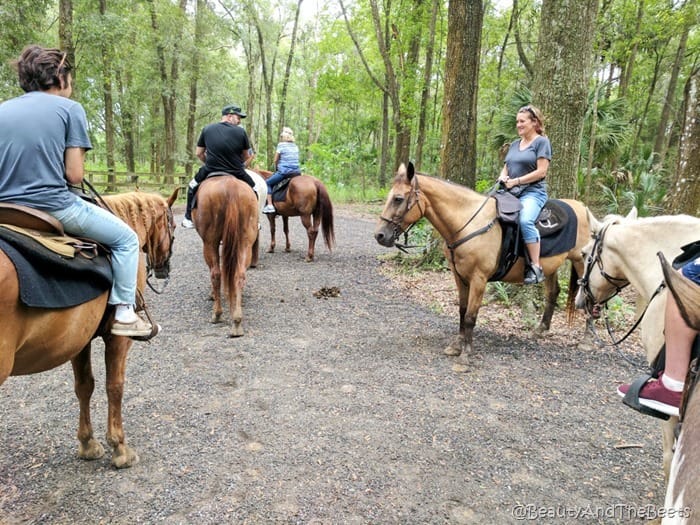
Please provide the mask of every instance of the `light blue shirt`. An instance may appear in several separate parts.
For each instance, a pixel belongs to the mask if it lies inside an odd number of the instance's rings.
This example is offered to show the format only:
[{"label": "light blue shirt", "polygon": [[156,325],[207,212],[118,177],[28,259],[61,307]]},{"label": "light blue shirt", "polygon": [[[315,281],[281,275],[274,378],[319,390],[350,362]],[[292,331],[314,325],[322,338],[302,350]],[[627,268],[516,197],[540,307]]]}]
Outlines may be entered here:
[{"label": "light blue shirt", "polygon": [[0,202],[9,202],[47,211],[62,209],[72,204],[77,197],[68,189],[65,174],[64,154],[67,147],[79,147],[89,151],[92,147],[87,130],[87,121],[84,109],[79,103],[64,97],[39,91],[33,91],[7,101],[0,105]]},{"label": "light blue shirt", "polygon": [[299,160],[299,150],[297,145],[292,142],[280,142],[277,146],[276,152],[279,153],[279,158],[277,166],[277,171],[281,174],[300,173]]}]

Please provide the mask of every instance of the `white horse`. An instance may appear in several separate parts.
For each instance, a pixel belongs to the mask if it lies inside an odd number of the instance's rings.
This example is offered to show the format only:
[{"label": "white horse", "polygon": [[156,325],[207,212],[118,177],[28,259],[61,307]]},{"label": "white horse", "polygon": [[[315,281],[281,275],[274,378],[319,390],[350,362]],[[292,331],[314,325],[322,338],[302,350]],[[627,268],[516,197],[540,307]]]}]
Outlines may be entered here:
[{"label": "white horse", "polygon": [[[664,507],[669,515],[661,522],[665,525],[685,524],[698,521],[692,513],[697,512],[696,504],[700,499],[700,392],[697,381],[694,386],[690,385],[686,387],[690,389],[685,405],[681,407],[682,426],[677,441],[671,465]],[[673,293],[681,313],[688,326],[700,331],[700,286],[687,279],[672,268],[668,261],[662,259],[664,273],[669,290]]]},{"label": "white horse", "polygon": [[[627,217],[610,216],[599,222],[589,213],[589,222],[593,238],[583,249],[586,265],[580,288],[576,297],[576,308],[584,308],[594,315],[599,311],[599,307],[613,297],[626,285],[631,285],[638,294],[637,308],[638,316],[649,305],[640,324],[640,336],[649,363],[653,363],[663,344],[664,311],[667,291],[655,293],[664,278],[656,252],[662,252],[668,260],[673,260],[681,251],[682,246],[698,239],[700,231],[700,219],[686,215],[664,216],[637,219],[637,212],[634,208]],[[674,434],[677,418],[672,417],[662,425],[663,445],[663,466],[667,481],[673,454]]]}]

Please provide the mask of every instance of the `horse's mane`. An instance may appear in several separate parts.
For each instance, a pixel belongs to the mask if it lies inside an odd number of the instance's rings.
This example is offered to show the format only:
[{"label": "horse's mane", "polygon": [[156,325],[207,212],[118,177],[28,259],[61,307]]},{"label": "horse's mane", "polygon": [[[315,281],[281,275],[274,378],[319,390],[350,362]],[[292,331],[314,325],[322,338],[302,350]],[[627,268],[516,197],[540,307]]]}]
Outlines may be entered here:
[{"label": "horse's mane", "polygon": [[164,199],[159,195],[137,191],[127,193],[105,196],[104,199],[112,211],[119,217],[130,225],[136,231],[142,246],[145,241],[150,230],[163,209]]}]

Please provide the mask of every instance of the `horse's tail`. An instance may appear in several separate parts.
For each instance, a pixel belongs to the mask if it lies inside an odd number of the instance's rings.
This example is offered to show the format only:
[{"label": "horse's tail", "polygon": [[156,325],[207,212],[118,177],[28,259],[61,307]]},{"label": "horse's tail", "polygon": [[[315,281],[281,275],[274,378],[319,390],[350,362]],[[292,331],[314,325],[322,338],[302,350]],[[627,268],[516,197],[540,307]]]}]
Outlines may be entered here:
[{"label": "horse's tail", "polygon": [[330,251],[334,247],[335,243],[333,208],[331,200],[326,188],[319,180],[314,180],[317,192],[317,204],[315,214],[316,215],[321,217],[321,224],[324,240],[326,245]]},{"label": "horse's tail", "polygon": [[572,262],[571,267],[570,276],[566,306],[567,320],[568,324],[572,325],[576,315],[575,299],[579,289],[579,276],[574,264]]},{"label": "horse's tail", "polygon": [[237,195],[228,195],[226,199],[226,206],[223,225],[221,267],[223,288],[227,296],[230,296],[231,291],[235,290],[240,257],[242,256],[244,248],[243,244],[244,236],[240,229],[241,224],[240,219],[239,207],[237,203]]}]

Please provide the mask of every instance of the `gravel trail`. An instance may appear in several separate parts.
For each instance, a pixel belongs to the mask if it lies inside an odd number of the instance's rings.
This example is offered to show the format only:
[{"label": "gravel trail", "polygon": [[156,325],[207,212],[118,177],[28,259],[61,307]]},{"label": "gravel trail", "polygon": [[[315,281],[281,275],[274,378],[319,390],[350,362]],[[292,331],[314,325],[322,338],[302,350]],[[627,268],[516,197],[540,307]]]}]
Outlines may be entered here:
[{"label": "gravel trail", "polygon": [[[167,524],[278,523],[328,524],[405,523],[509,524],[532,518],[533,523],[644,523],[642,512],[653,512],[664,504],[659,424],[622,406],[614,392],[615,383],[635,377],[638,371],[613,351],[581,350],[574,345],[580,332],[572,332],[569,346],[530,338],[528,334],[502,334],[496,323],[478,323],[474,342],[480,353],[470,373],[456,374],[442,351],[457,329],[457,319],[420,305],[379,272],[385,250],[373,241],[374,219],[338,205],[335,218],[338,247],[330,254],[319,238],[315,263],[305,263],[306,237],[298,218],[291,218],[292,253],[284,253],[279,218],[276,254],[266,254],[270,230],[264,220],[259,268],[249,270],[244,296],[244,338],[228,339],[226,324],[209,324],[208,273],[201,254],[201,242],[195,231],[177,228],[171,282],[163,295],[147,294],[147,301],[164,330],[151,344],[136,343],[129,357],[123,411],[127,442],[138,451],[141,462],[129,470],[112,469],[109,455],[90,463],[76,458],[77,407],[69,364],[44,374],[9,378],[0,388],[0,524]],[[97,384],[92,406],[96,435],[104,441],[106,401],[100,343],[92,351]],[[316,297],[313,292],[338,287],[338,297]]]}]

